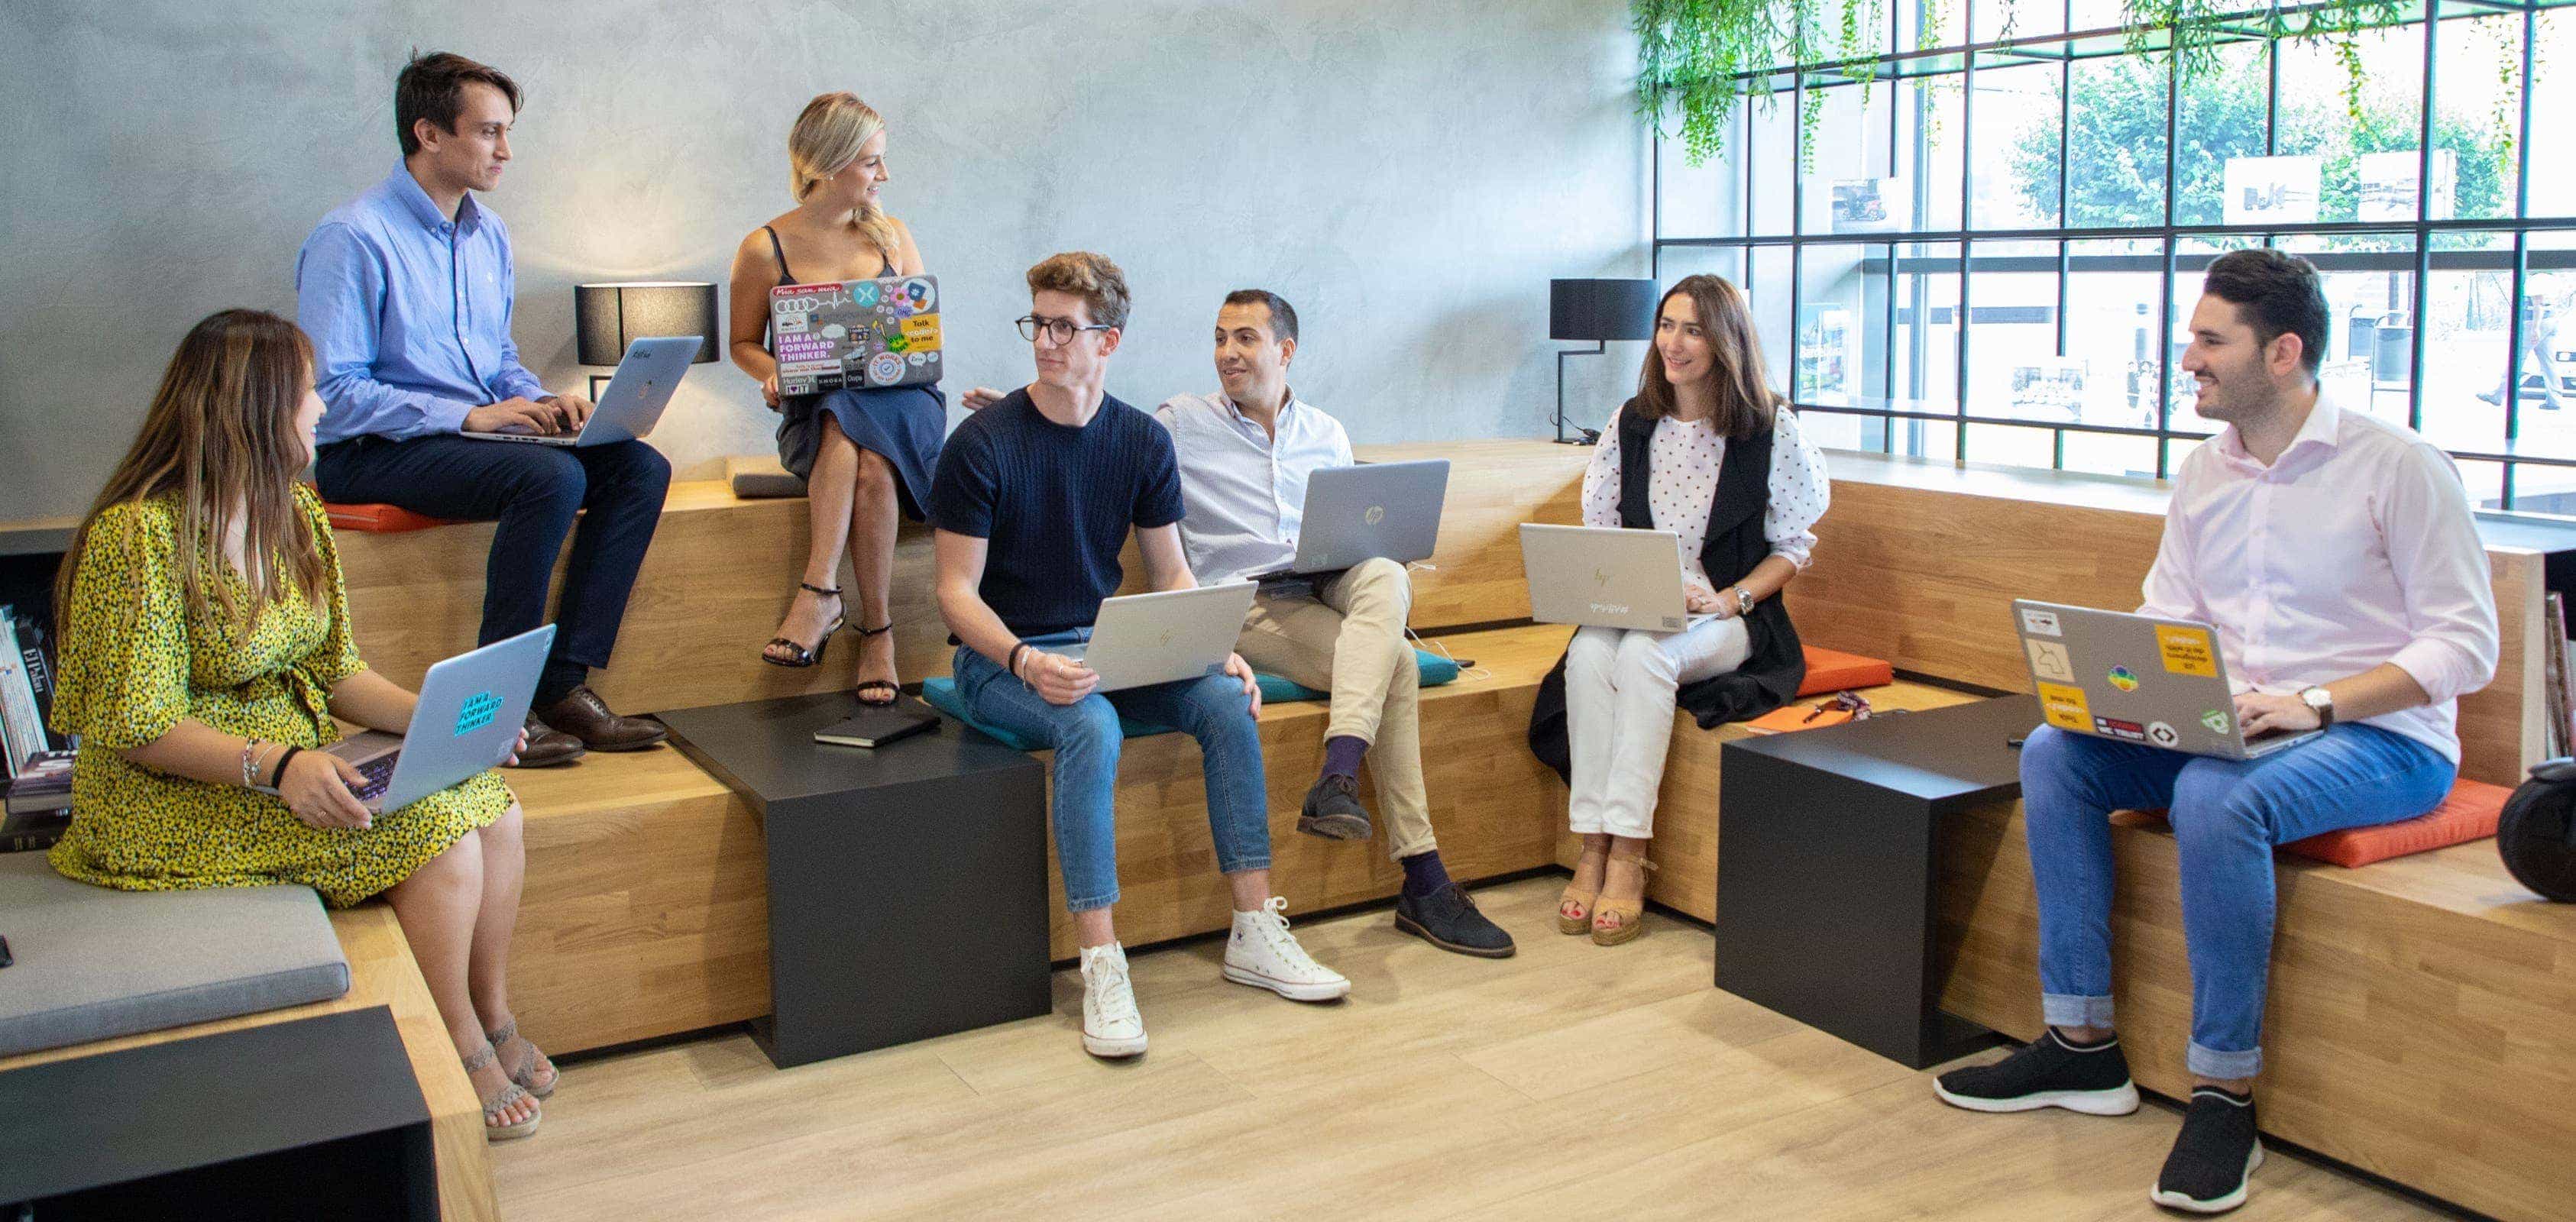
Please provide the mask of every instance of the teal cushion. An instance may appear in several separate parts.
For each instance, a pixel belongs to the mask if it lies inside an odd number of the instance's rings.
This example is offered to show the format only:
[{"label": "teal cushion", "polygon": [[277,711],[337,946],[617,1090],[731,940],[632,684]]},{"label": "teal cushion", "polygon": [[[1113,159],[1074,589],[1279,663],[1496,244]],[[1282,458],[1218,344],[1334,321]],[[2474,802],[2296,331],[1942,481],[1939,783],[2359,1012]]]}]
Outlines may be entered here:
[{"label": "teal cushion", "polygon": [[[993,725],[971,715],[951,676],[924,679],[921,694],[923,700],[948,715],[1010,747],[1024,751],[1050,750],[1048,746],[1016,732]],[[1173,732],[1173,728],[1146,721],[1121,716],[1123,737],[1149,736]]]},{"label": "teal cushion", "polygon": [[[1329,700],[1329,693],[1309,688],[1283,677],[1257,673],[1256,677],[1263,701],[1269,703]],[[1456,680],[1460,672],[1459,665],[1449,658],[1417,649],[1415,653],[1420,686],[1425,688],[1445,685]]]}]

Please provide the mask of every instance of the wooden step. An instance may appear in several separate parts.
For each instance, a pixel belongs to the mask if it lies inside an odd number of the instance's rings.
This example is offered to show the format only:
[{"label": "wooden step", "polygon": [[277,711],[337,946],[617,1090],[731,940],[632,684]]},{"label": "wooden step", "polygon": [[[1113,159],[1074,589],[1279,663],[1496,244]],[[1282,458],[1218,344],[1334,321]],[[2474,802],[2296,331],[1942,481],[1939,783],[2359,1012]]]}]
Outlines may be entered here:
[{"label": "wooden step", "polygon": [[[2488,840],[2350,869],[2288,857],[2278,862],[2278,927],[2264,1027],[2263,1125],[2271,1133],[2451,1202],[2504,1219],[2564,1218],[2576,1191],[2576,1005],[2576,907],[2548,904],[2513,883]],[[2019,802],[1964,813],[1945,826],[1940,905],[1944,1009],[2019,1038],[2041,1032],[2035,906]],[[2114,906],[2115,988],[2123,1046],[2142,1087],[2184,1098],[2192,984],[2182,931],[2176,849],[2170,834],[2114,826],[2120,884]]]}]

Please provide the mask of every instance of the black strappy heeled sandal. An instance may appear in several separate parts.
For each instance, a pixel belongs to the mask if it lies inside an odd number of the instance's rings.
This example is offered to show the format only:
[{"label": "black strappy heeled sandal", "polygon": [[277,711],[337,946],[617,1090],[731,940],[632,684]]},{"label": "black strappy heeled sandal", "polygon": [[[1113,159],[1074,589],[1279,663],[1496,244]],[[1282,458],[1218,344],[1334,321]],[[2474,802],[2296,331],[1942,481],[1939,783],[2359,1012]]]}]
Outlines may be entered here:
[{"label": "black strappy heeled sandal", "polygon": [[[868,707],[879,708],[891,706],[900,696],[900,686],[892,681],[879,679],[862,682],[856,688],[854,693],[860,703]],[[863,639],[879,636],[892,631],[894,623],[890,621],[875,629],[853,628],[854,632]],[[870,693],[884,692],[884,700],[869,700]]]},{"label": "black strappy heeled sandal", "polygon": [[[760,655],[764,662],[786,668],[810,668],[819,664],[833,635],[848,625],[845,615],[836,615],[813,647],[809,648],[787,637],[774,637],[768,642],[769,646],[783,645],[794,651],[791,657],[783,658],[771,653],[765,646]],[[843,592],[837,588],[823,588],[799,581],[799,590],[837,599]]]}]

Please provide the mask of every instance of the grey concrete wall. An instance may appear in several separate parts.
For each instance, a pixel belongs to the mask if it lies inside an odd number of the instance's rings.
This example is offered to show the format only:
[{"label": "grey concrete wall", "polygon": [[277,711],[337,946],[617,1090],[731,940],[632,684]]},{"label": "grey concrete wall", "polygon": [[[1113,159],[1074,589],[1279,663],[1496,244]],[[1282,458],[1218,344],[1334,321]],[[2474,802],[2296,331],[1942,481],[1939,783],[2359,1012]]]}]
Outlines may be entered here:
[{"label": "grey concrete wall", "polygon": [[[1293,383],[1367,441],[1538,434],[1547,426],[1556,376],[1544,322],[1550,276],[1645,274],[1647,140],[1630,115],[1631,43],[1624,0],[1223,0],[926,0],[631,0],[332,2],[328,0],[6,0],[0,22],[0,519],[79,511],[126,444],[176,339],[206,312],[238,304],[292,312],[292,257],[316,218],[394,165],[390,81],[410,47],[456,50],[505,68],[528,90],[505,183],[485,201],[509,221],[518,250],[518,339],[530,367],[555,387],[576,387],[570,285],[590,279],[724,277],[740,236],[788,207],[784,134],[805,99],[825,89],[854,89],[889,117],[889,208],[910,223],[944,291],[952,386],[1025,383],[1029,360],[1009,321],[1025,311],[1024,268],[1057,249],[1098,249],[1128,269],[1137,309],[1109,386],[1139,405],[1214,384],[1206,337],[1222,292],[1254,284],[1278,289],[1300,308],[1306,335]],[[722,455],[769,451],[773,421],[748,377],[722,363],[696,367],[654,440],[686,474],[709,474]],[[1642,344],[1577,364],[1570,401],[1597,424],[1634,378]]]}]

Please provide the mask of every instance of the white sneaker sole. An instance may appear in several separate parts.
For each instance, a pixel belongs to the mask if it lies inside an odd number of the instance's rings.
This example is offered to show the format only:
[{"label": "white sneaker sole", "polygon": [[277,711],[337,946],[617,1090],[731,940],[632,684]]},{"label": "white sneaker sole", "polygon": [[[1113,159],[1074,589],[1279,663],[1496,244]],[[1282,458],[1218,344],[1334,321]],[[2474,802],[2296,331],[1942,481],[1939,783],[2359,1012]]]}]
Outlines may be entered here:
[{"label": "white sneaker sole", "polygon": [[2132,1081],[2116,1089],[2088,1091],[2041,1091],[2008,1099],[1997,1099],[1958,1095],[1948,1091],[1935,1080],[1935,1092],[1943,1102],[1967,1110],[1988,1113],[2012,1113],[2055,1107],[2090,1115],[2121,1116],[2133,1113],[2140,1107],[2140,1097]]},{"label": "white sneaker sole", "polygon": [[1265,989],[1291,1000],[1311,1002],[1335,1000],[1347,996],[1350,987],[1347,980],[1322,984],[1310,984],[1280,980],[1228,963],[1221,969],[1224,979],[1238,984]]},{"label": "white sneaker sole", "polygon": [[1099,1037],[1086,1032],[1082,1038],[1084,1049],[1091,1055],[1106,1059],[1122,1059],[1143,1055],[1147,1049],[1147,1038],[1141,1035],[1130,1038]]},{"label": "white sneaker sole", "polygon": [[2248,1197],[2250,1176],[2262,1163],[2264,1155],[2258,1138],[2250,1151],[2243,1178],[2233,1191],[2220,1197],[2205,1201],[2155,1188],[2150,1191],[2150,1202],[2160,1206],[2199,1214],[2217,1214],[2231,1211],[2243,1205]]}]

